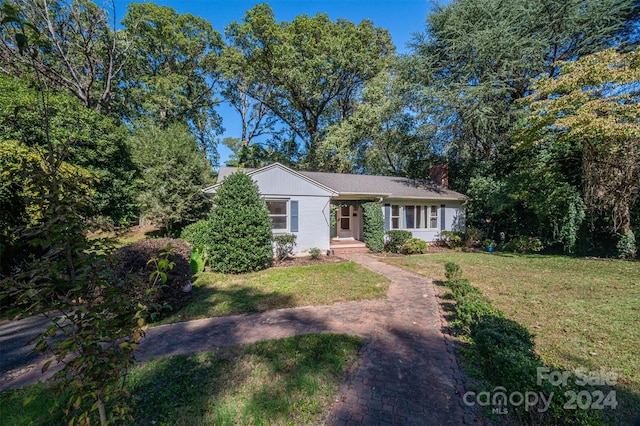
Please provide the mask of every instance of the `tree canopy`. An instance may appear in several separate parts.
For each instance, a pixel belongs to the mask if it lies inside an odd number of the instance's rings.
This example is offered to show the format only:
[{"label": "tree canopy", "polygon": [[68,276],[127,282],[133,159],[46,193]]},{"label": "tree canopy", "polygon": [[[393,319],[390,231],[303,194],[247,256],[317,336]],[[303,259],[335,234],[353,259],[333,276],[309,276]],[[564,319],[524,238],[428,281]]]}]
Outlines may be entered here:
[{"label": "tree canopy", "polygon": [[371,21],[366,20],[357,25],[343,19],[332,22],[326,14],[319,14],[312,17],[301,15],[288,22],[277,23],[273,12],[267,4],[261,4],[248,11],[242,22],[231,22],[226,33],[230,43],[222,58],[223,67],[234,69],[249,81],[255,83],[243,87],[248,95],[269,109],[302,142],[305,155],[303,160],[311,168],[318,168],[318,148],[328,126],[351,115],[359,92],[366,82],[374,78],[385,66],[394,49],[387,31],[374,26]]}]

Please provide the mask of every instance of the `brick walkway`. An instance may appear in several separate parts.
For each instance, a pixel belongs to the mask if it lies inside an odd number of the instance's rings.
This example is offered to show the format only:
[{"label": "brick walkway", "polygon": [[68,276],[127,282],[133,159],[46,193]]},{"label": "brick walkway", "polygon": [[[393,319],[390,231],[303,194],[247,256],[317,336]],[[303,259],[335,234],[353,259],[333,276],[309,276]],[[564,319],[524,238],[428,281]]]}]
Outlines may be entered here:
[{"label": "brick walkway", "polygon": [[317,306],[269,311],[264,313],[197,320],[149,328],[135,358],[140,361],[155,357],[206,351],[216,347],[314,333],[330,332],[362,336],[367,339],[359,358],[339,392],[326,423],[332,425],[457,425],[474,423],[472,412],[462,406],[462,380],[451,345],[441,331],[443,319],[437,297],[437,289],[431,280],[421,276],[381,262],[370,256],[362,254],[352,254],[343,256],[389,278],[391,282],[386,300],[341,303],[329,306]]},{"label": "brick walkway", "polygon": [[461,378],[452,348],[441,331],[442,317],[435,287],[432,281],[421,276],[378,261],[368,255],[352,254],[343,256],[391,279],[387,300],[341,303],[329,306],[318,306],[270,311],[265,313],[199,320],[151,328],[141,343],[138,359],[208,350],[215,347],[313,333],[332,332],[363,336],[367,339],[358,362],[342,387],[327,420],[327,424],[344,425],[456,425],[473,423],[472,413],[462,408],[462,392]]}]

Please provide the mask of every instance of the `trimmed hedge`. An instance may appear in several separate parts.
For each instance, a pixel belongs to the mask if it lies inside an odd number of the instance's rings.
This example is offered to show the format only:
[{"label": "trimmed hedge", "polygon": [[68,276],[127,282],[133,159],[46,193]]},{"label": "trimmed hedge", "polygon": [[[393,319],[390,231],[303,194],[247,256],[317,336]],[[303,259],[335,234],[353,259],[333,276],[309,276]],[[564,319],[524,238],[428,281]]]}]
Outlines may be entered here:
[{"label": "trimmed hedge", "polygon": [[[515,415],[521,424],[578,425],[605,425],[602,410],[567,410],[564,405],[566,401],[562,396],[567,392],[590,392],[592,388],[577,385],[572,379],[568,379],[566,386],[553,386],[548,380],[538,384],[538,367],[546,367],[535,351],[533,335],[523,326],[506,318],[500,310],[492,306],[490,301],[482,295],[480,290],[470,284],[468,280],[461,278],[461,270],[458,264],[447,262],[446,273],[448,280],[444,283],[452,292],[456,304],[454,310],[454,320],[451,324],[470,337],[477,354],[476,360],[484,378],[493,389],[485,390],[495,398],[497,392],[511,396],[514,392],[543,394],[550,403],[550,407],[543,407],[541,401],[534,408],[511,404],[506,407],[510,414]],[[549,367],[549,371],[560,371],[560,368]],[[606,389],[597,389],[602,391],[606,394]]]},{"label": "trimmed hedge", "polygon": [[362,204],[363,212],[363,238],[365,243],[370,250],[377,253],[382,252],[385,247],[384,234],[385,236],[384,225],[384,219],[382,209],[380,203],[371,202]]}]

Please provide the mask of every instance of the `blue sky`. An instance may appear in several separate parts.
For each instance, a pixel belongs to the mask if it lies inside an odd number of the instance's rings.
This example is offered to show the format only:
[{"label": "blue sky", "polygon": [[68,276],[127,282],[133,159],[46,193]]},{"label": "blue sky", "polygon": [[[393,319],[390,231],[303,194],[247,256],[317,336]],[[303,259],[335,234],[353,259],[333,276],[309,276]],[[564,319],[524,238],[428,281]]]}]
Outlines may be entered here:
[{"label": "blue sky", "polygon": [[[273,0],[267,2],[274,11],[277,21],[291,21],[296,15],[305,14],[312,16],[318,13],[326,13],[334,21],[338,18],[344,18],[356,23],[369,18],[377,27],[386,28],[390,33],[398,53],[407,52],[406,44],[412,39],[412,34],[423,31],[426,17],[434,4],[428,0]],[[226,26],[233,21],[241,21],[246,11],[261,2],[240,0],[192,0],[188,1],[170,0],[154,0],[156,4],[172,7],[180,13],[189,13],[207,19],[217,31],[223,34]],[[220,141],[225,137],[240,137],[240,122],[235,112],[230,106],[221,104],[218,110],[223,119],[224,132],[220,137]],[[116,3],[116,11],[119,21],[126,13],[126,5],[131,1],[119,0]],[[226,147],[220,144],[218,148],[220,155],[220,164],[223,165],[230,153]],[[440,4],[445,4],[449,1],[444,1]]]}]

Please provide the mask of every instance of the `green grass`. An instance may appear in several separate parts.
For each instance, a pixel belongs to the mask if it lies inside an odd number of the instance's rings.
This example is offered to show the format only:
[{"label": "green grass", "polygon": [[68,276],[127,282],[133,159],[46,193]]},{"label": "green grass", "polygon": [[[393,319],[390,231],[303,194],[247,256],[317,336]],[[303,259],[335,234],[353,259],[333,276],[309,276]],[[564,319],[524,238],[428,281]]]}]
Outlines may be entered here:
[{"label": "green grass", "polygon": [[570,371],[579,368],[597,372],[602,368],[619,374],[616,389],[620,405],[616,413],[621,421],[630,423],[634,416],[640,414],[640,262],[582,259],[558,256],[469,253],[446,253],[383,259],[388,263],[403,267],[437,280],[444,280],[444,264],[448,261],[457,263],[462,267],[463,275],[511,319],[525,326],[535,334],[536,349],[545,363]]},{"label": "green grass", "polygon": [[275,309],[314,305],[325,305],[343,301],[376,299],[385,297],[389,281],[384,277],[368,270],[352,262],[343,263],[273,268],[258,272],[238,275],[230,275],[215,273],[203,273],[198,276],[183,308],[160,323],[166,323],[196,319],[246,313],[262,312]]},{"label": "green grass", "polygon": [[[137,366],[130,375],[126,387],[131,393],[134,418],[131,425],[186,425],[289,424],[321,424],[345,376],[347,368],[354,362],[364,341],[360,338],[341,335],[322,334],[302,336],[219,349],[213,352],[177,356],[150,361]],[[63,423],[59,413],[48,413],[54,402],[50,391],[42,384],[34,388],[38,397],[24,408],[22,402],[30,389],[25,389],[0,393],[0,420],[3,425],[55,425]]]}]

